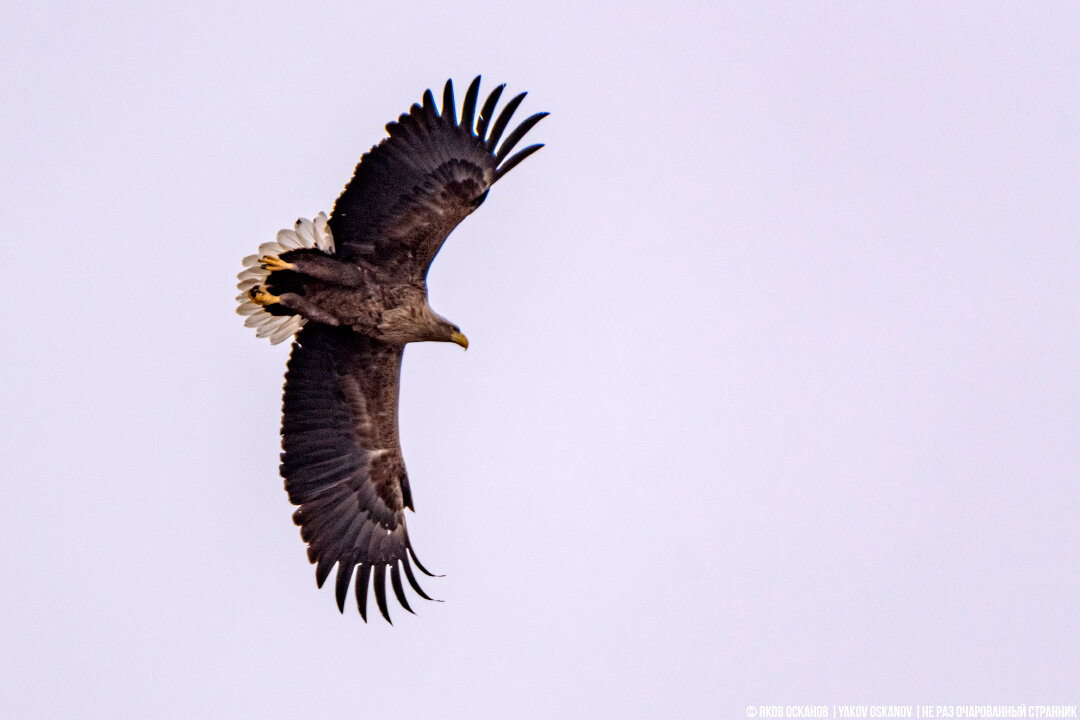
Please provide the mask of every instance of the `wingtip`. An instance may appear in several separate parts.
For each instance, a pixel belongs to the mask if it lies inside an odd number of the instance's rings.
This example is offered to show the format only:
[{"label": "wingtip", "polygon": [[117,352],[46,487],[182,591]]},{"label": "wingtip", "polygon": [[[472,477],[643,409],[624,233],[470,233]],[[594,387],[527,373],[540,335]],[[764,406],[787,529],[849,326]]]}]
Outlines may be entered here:
[{"label": "wingtip", "polygon": [[533,153],[544,147],[543,142],[526,147],[499,164],[492,183],[496,182],[504,176]]},{"label": "wingtip", "polygon": [[380,612],[389,624],[393,624],[389,614],[386,595],[385,579],[386,571],[386,565],[379,563],[374,568],[374,572],[373,587],[377,605]]},{"label": "wingtip", "polygon": [[444,87],[443,96],[443,100],[442,117],[452,125],[457,125],[456,110],[456,104],[454,95],[452,79],[448,79]]},{"label": "wingtip", "polygon": [[333,562],[329,562],[322,558],[319,558],[317,562],[316,573],[317,587],[321,589],[330,573],[335,563]]},{"label": "wingtip", "polygon": [[460,125],[471,133],[475,132],[474,128],[475,122],[475,113],[481,79],[481,75],[477,75],[472,81],[468,87],[463,104]]},{"label": "wingtip", "polygon": [[354,566],[351,562],[340,561],[336,580],[335,593],[336,600],[340,613],[344,614],[345,603],[352,578]]},{"label": "wingtip", "polygon": [[503,108],[491,129],[490,134],[486,141],[486,146],[489,151],[494,151],[511,118],[526,96],[527,92],[521,92],[510,100]]},{"label": "wingtip", "polygon": [[410,547],[408,547],[408,552],[413,562],[424,574],[430,577],[443,577],[443,575],[435,574],[425,568],[418,558],[414,550]]},{"label": "wingtip", "polygon": [[419,584],[413,572],[409,560],[407,553],[401,560],[405,572],[406,578],[413,590],[421,597],[430,601],[434,601],[435,599],[428,595]]},{"label": "wingtip", "polygon": [[539,112],[530,116],[520,123],[503,141],[496,154],[496,164],[498,165],[502,163],[517,144],[532,128],[547,116],[548,112]]},{"label": "wingtip", "polygon": [[477,120],[476,135],[482,140],[486,141],[486,135],[496,106],[506,85],[504,83],[496,86],[489,94],[482,107]]},{"label": "wingtip", "polygon": [[368,563],[363,563],[355,584],[355,595],[359,613],[366,624],[367,622],[367,607],[368,587],[371,571],[371,567]]},{"label": "wingtip", "polygon": [[409,604],[403,588],[397,561],[391,565],[391,580],[392,588],[397,599],[403,608],[411,614],[415,614]]},{"label": "wingtip", "polygon": [[430,89],[424,91],[423,100],[423,110],[437,116],[438,112],[433,93]]}]

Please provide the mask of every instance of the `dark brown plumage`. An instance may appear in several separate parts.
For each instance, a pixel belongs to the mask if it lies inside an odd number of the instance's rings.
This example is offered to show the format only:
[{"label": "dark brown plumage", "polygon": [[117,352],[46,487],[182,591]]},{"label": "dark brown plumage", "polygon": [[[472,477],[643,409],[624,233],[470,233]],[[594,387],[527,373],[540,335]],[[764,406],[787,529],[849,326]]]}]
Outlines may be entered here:
[{"label": "dark brown plumage", "polygon": [[300,528],[320,587],[337,566],[335,589],[339,609],[343,610],[355,569],[355,595],[360,614],[366,620],[369,581],[381,614],[389,621],[385,576],[400,604],[411,613],[401,575],[419,596],[430,599],[417,582],[413,566],[428,575],[409,544],[404,508],[413,509],[412,494],[398,439],[398,387],[403,349],[408,342],[431,340],[468,345],[460,330],[428,306],[425,280],[430,264],[450,232],[485,200],[489,187],[542,145],[531,145],[511,155],[517,143],[546,113],[533,114],[499,142],[524,93],[513,98],[496,118],[494,114],[504,86],[496,87],[477,113],[480,77],[468,86],[459,120],[450,81],[445,84],[441,113],[430,90],[404,115],[387,125],[388,137],[363,156],[329,218],[298,222],[296,230],[279,233],[278,243],[263,245],[261,256],[250,256],[240,277],[240,312],[271,341],[285,339],[298,327],[286,374],[282,430],[282,473],[290,501],[299,507],[292,516]]}]

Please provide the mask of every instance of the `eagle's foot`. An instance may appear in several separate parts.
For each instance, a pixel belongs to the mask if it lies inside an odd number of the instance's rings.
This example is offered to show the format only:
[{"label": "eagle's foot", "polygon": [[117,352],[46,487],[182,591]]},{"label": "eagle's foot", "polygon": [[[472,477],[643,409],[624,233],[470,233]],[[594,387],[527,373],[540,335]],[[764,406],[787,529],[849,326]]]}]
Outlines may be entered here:
[{"label": "eagle's foot", "polygon": [[281,298],[270,293],[264,285],[260,285],[251,289],[248,294],[252,301],[258,305],[265,307],[266,306],[279,303]]},{"label": "eagle's foot", "polygon": [[266,255],[259,258],[259,263],[261,267],[272,273],[278,271],[291,270],[295,268],[295,265],[283,260],[279,256]]}]

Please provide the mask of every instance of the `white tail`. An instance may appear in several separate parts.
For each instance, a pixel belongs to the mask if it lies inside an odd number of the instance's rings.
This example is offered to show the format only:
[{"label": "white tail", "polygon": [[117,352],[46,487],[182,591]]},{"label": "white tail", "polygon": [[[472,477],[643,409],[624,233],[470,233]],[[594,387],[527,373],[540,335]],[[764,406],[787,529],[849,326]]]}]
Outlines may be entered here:
[{"label": "white tail", "polygon": [[244,268],[239,274],[237,287],[241,292],[236,298],[239,304],[237,313],[246,317],[245,326],[256,328],[257,337],[268,337],[273,345],[292,337],[306,321],[300,315],[273,315],[251,299],[248,291],[265,284],[270,272],[260,264],[259,259],[265,256],[277,256],[290,250],[314,248],[328,254],[334,253],[334,243],[325,213],[320,212],[313,221],[302,218],[297,220],[293,229],[283,229],[277,233],[276,241],[264,243],[259,247],[259,252],[243,259]]}]

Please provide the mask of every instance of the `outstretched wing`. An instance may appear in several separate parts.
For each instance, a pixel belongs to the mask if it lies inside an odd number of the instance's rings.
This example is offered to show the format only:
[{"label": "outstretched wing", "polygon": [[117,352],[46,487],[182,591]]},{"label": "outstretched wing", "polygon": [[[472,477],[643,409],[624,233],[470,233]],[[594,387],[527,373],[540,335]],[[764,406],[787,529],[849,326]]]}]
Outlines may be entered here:
[{"label": "outstretched wing", "polygon": [[548,113],[535,113],[520,124],[499,144],[506,127],[526,93],[521,93],[508,102],[493,123],[492,119],[504,86],[499,84],[476,113],[480,79],[478,75],[467,89],[460,120],[457,116],[451,80],[445,85],[441,115],[431,90],[425,91],[422,104],[414,104],[409,112],[386,126],[389,136],[363,156],[352,179],[336,202],[329,223],[337,245],[338,258],[352,261],[363,260],[384,269],[402,280],[422,280],[448,234],[483,201],[490,186],[543,145],[533,144],[510,156],[511,151],[528,131]]},{"label": "outstretched wing", "polygon": [[358,568],[355,590],[359,612],[365,619],[369,580],[374,577],[374,593],[381,614],[390,621],[386,598],[386,574],[401,605],[412,613],[402,586],[401,571],[418,595],[430,600],[416,581],[409,559],[424,573],[431,575],[420,563],[410,545],[403,510],[413,505],[398,438],[397,417],[399,377],[403,349],[346,330],[312,323],[302,328],[293,346],[286,376],[282,429],[283,447],[281,471],[291,503],[300,506],[293,516],[308,547],[309,560],[317,564],[316,579],[320,588],[337,563],[336,598],[342,613],[354,570]]}]

